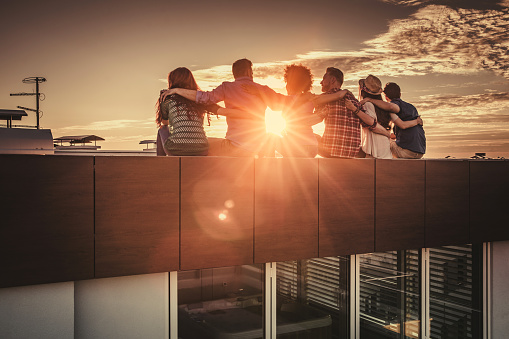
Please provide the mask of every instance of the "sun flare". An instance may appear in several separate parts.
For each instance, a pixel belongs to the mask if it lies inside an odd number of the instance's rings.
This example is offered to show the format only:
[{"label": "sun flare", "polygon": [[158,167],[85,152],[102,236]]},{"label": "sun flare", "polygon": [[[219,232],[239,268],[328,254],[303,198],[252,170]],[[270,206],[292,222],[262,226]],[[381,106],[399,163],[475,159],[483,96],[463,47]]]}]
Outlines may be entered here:
[{"label": "sun flare", "polygon": [[266,132],[275,134],[279,136],[281,136],[283,131],[285,127],[285,121],[283,117],[282,116],[282,112],[280,111],[272,111],[269,107],[268,109],[267,107],[265,116],[266,128]]}]

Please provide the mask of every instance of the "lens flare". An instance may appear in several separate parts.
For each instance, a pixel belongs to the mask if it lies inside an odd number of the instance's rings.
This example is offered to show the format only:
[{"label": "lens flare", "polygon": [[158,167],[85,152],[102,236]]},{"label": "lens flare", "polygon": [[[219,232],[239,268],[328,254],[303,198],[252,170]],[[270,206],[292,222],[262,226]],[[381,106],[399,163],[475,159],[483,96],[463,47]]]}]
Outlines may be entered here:
[{"label": "lens flare", "polygon": [[223,221],[227,219],[228,211],[226,210],[222,211],[218,216],[219,220]]},{"label": "lens flare", "polygon": [[234,201],[232,200],[226,200],[224,204],[225,207],[230,209],[234,207],[235,205]]}]

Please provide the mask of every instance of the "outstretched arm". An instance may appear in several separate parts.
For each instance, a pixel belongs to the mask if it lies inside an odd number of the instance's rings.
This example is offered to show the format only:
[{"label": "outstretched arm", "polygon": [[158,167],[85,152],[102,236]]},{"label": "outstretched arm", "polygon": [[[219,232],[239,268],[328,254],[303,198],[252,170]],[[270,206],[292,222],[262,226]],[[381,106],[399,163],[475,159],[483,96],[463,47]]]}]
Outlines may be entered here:
[{"label": "outstretched arm", "polygon": [[166,97],[173,94],[177,94],[192,101],[196,101],[196,96],[197,92],[198,91],[194,90],[179,88],[173,88],[171,89],[165,90],[164,92],[162,91],[161,95],[163,96],[162,98],[163,102],[166,98]]},{"label": "outstretched arm", "polygon": [[369,98],[365,98],[359,102],[362,105],[367,102],[370,102],[379,108],[386,111],[393,113],[399,113],[400,109],[401,108],[397,105],[393,103],[386,102],[382,100]]},{"label": "outstretched arm", "polygon": [[334,93],[328,94],[314,95],[314,96],[311,100],[313,103],[315,107],[331,102],[343,99],[348,92],[348,90],[341,90],[339,91]]},{"label": "outstretched arm", "polygon": [[408,121],[404,121],[399,118],[396,114],[392,113],[391,114],[391,119],[394,123],[397,126],[402,129],[407,129],[413,127],[417,125],[423,125],[423,122],[420,116],[413,120]]},{"label": "outstretched arm", "polygon": [[261,98],[267,106],[271,107],[271,109],[276,110],[283,110],[286,100],[286,96],[278,93],[273,90],[267,86],[258,86],[254,84],[243,84],[242,87],[244,91],[250,94],[255,95]]},{"label": "outstretched arm", "polygon": [[205,110],[213,114],[219,115],[236,118],[243,119],[255,119],[258,117],[248,111],[238,110],[240,109],[225,108],[220,106],[216,104],[209,104],[203,106]]},{"label": "outstretched arm", "polygon": [[390,132],[388,131],[376,121],[377,120],[364,112],[360,111],[350,100],[345,100],[345,104],[347,108],[348,109],[355,112],[356,115],[366,124],[370,126],[369,129],[373,132],[379,134],[384,135],[389,138],[390,138]]},{"label": "outstretched arm", "polygon": [[257,116],[247,111],[239,110],[240,109],[222,108],[222,107],[217,110],[217,115],[222,115],[228,117],[243,119],[252,119],[257,118]]}]

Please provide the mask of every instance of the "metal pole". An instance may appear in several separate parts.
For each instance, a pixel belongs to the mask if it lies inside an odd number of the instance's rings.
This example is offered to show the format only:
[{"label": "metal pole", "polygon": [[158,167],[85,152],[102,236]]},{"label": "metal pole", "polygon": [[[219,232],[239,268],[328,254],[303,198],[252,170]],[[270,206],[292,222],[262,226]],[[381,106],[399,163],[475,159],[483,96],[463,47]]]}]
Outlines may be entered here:
[{"label": "metal pole", "polygon": [[39,90],[39,77],[36,77],[36,107],[37,125],[37,129],[41,128],[40,127],[39,118],[39,99],[40,95]]}]

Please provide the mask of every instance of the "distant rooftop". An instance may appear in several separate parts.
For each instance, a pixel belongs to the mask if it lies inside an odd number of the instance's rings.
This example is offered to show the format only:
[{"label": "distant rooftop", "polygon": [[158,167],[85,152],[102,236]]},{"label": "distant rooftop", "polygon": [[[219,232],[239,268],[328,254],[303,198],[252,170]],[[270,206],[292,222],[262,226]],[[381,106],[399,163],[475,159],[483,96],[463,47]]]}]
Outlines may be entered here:
[{"label": "distant rooftop", "polygon": [[90,143],[93,141],[101,140],[105,140],[104,138],[94,135],[81,135],[77,136],[64,136],[57,138],[52,139],[55,141],[65,142],[78,143]]},{"label": "distant rooftop", "polygon": [[4,109],[0,109],[0,120],[22,120],[20,119],[24,116],[27,116],[27,113],[23,110],[14,110]]},{"label": "distant rooftop", "polygon": [[27,113],[23,110],[0,109],[0,120],[6,120],[7,122],[7,127],[10,128],[12,127],[12,120],[21,120],[23,116],[27,116]]},{"label": "distant rooftop", "polygon": [[[101,141],[106,139],[95,135],[79,135],[77,136],[63,136],[58,138],[54,138],[53,141],[61,144],[55,144],[56,149],[83,149],[92,150],[90,149],[96,150],[102,147],[96,145],[96,141]],[[70,145],[66,146],[63,145],[64,141],[70,143]],[[84,144],[92,143],[94,140],[94,145],[86,145]]]}]

